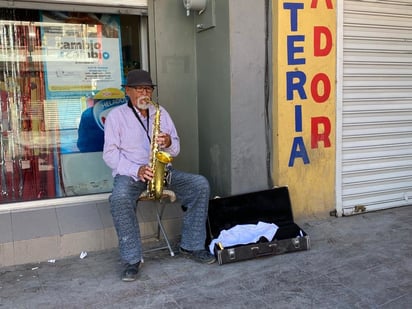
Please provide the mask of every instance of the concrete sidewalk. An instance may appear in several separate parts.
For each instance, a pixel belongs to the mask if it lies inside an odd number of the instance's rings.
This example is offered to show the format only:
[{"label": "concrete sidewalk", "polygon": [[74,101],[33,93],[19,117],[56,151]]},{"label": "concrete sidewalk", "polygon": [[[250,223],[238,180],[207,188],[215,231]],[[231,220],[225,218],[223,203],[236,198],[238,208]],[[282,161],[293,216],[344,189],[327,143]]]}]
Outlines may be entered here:
[{"label": "concrete sidewalk", "polygon": [[120,273],[123,268],[119,261],[117,250],[90,253],[83,259],[77,257],[49,262],[9,267],[0,269],[0,308],[7,308],[403,308],[411,308],[412,300],[412,206],[340,218],[330,218],[297,223],[311,236],[311,250],[223,265],[201,265],[178,256],[171,257],[166,250],[146,254],[139,280],[126,284],[120,280]]}]

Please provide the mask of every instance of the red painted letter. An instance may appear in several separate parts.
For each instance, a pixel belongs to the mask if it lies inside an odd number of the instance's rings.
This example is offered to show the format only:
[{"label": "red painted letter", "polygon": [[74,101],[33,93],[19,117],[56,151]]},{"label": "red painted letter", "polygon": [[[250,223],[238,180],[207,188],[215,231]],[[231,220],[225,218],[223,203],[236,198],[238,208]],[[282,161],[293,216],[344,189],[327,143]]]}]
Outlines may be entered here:
[{"label": "red painted letter", "polygon": [[[331,147],[331,142],[329,137],[331,130],[331,124],[329,118],[327,117],[321,116],[323,117],[315,117],[311,118],[311,148],[313,149],[318,148],[318,143],[321,141],[325,142],[324,143],[324,148]],[[318,132],[320,131],[320,125],[323,125],[323,131],[322,133]]]},{"label": "red painted letter", "polygon": [[[331,90],[331,86],[330,81],[327,75],[323,73],[317,73],[313,78],[311,84],[311,93],[313,98],[315,102],[319,103],[323,103],[324,102],[329,98]],[[323,95],[319,94],[318,83],[322,82],[323,84]]]},{"label": "red painted letter", "polygon": [[[330,31],[327,27],[321,26],[315,26],[314,29],[314,56],[325,56],[329,54],[332,48],[332,35]],[[325,43],[323,49],[321,45],[322,34],[323,35],[325,39]]]},{"label": "red painted letter", "polygon": [[[333,9],[333,6],[331,0],[325,0],[327,8],[329,9]],[[311,4],[311,8],[317,8],[318,2],[318,0],[312,0]]]}]

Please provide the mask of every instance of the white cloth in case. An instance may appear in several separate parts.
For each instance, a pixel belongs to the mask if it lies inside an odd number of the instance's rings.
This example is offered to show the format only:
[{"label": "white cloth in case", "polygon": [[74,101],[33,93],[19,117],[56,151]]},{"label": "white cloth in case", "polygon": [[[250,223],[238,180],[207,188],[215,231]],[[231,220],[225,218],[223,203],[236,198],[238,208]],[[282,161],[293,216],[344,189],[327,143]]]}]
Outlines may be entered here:
[{"label": "white cloth in case", "polygon": [[247,224],[237,225],[227,230],[222,230],[217,238],[213,239],[210,244],[209,249],[212,254],[214,254],[214,247],[216,243],[221,243],[223,247],[228,247],[243,244],[256,243],[261,237],[265,237],[268,241],[272,240],[278,229],[277,225],[273,223],[258,222],[257,224]]}]

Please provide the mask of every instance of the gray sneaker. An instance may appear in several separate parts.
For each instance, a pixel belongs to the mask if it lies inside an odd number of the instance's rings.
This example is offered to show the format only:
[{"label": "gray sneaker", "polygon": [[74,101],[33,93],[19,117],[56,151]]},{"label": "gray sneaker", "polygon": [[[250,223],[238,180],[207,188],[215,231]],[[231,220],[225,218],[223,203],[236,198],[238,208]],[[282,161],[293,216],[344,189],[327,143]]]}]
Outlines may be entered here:
[{"label": "gray sneaker", "polygon": [[216,262],[216,257],[206,250],[194,250],[192,251],[184,249],[180,247],[179,251],[185,258],[189,258],[200,263],[207,264],[212,264]]}]

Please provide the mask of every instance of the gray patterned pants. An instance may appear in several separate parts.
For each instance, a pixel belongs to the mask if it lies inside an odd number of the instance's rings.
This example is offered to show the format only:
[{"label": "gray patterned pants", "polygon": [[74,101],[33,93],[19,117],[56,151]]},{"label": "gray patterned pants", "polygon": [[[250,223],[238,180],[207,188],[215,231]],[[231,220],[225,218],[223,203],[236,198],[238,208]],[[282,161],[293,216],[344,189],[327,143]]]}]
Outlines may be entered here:
[{"label": "gray patterned pants", "polygon": [[[210,198],[210,189],[208,181],[204,176],[193,174],[171,169],[171,181],[167,188],[174,191],[178,200],[187,209],[184,214],[183,220],[181,242],[180,246],[185,249],[190,250],[199,250],[205,248],[206,230],[206,222],[209,198]],[[113,221],[118,237],[120,254],[124,263],[134,264],[141,260],[142,256],[142,249],[140,232],[136,214],[136,200],[146,188],[146,183],[140,181],[136,181],[129,176],[117,175],[114,179],[113,191],[109,199]]]}]

